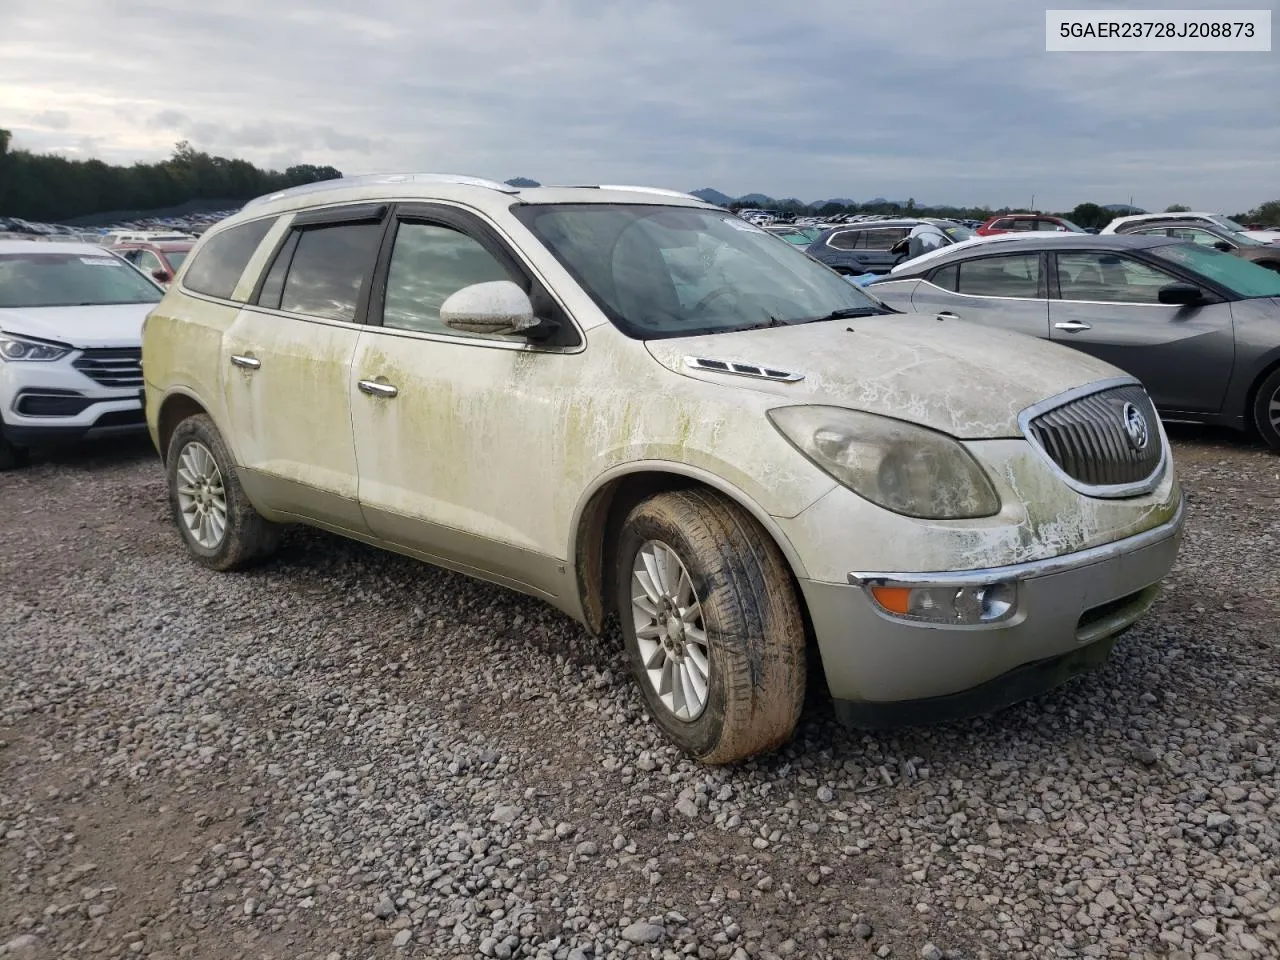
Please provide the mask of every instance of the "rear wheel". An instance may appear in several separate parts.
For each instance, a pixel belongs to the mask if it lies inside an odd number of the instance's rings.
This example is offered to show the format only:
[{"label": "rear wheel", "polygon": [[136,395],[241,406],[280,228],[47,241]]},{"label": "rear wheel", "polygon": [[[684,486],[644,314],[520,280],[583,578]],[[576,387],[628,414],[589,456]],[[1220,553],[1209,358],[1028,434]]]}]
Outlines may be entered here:
[{"label": "rear wheel", "polygon": [[1280,369],[1276,369],[1262,381],[1256,395],[1253,414],[1255,426],[1263,440],[1275,451],[1280,453]]},{"label": "rear wheel", "polygon": [[189,552],[200,562],[213,569],[224,571],[246,568],[265,559],[276,549],[279,538],[279,527],[260,516],[247,499],[240,484],[233,461],[218,431],[209,417],[201,414],[182,421],[172,433],[166,459],[171,513]]},{"label": "rear wheel", "polygon": [[803,705],[806,678],[805,633],[802,613],[786,563],[775,543],[755,520],[725,498],[709,491],[689,490],[659,494],[637,505],[624,521],[617,549],[615,579],[621,623],[630,667],[652,716],[670,740],[694,757],[711,764],[728,763],[778,746],[790,740]]}]

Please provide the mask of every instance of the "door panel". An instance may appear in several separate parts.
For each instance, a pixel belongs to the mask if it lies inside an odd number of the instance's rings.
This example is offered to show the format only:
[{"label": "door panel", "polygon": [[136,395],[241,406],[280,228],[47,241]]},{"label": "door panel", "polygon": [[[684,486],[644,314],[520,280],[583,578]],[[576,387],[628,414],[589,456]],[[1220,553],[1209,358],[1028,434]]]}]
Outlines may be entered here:
[{"label": "door panel", "polygon": [[245,307],[223,337],[221,363],[230,434],[238,463],[250,474],[243,479],[252,500],[269,510],[307,517],[355,531],[366,529],[357,501],[357,475],[349,393],[350,370],[359,334],[358,326],[316,322]]},{"label": "door panel", "polygon": [[1234,336],[1229,304],[1221,303],[1196,307],[1159,304],[1158,287],[1179,279],[1147,264],[1103,252],[1057,253],[1057,275],[1062,299],[1049,302],[1052,340],[1086,352],[1118,367],[1142,381],[1160,410],[1216,414],[1221,408],[1234,364]]},{"label": "door panel", "polygon": [[1049,337],[1047,289],[1043,275],[1043,261],[1039,253],[979,257],[933,272],[931,280],[922,282],[912,294],[913,308],[920,312],[947,313],[985,325],[1045,339]]}]

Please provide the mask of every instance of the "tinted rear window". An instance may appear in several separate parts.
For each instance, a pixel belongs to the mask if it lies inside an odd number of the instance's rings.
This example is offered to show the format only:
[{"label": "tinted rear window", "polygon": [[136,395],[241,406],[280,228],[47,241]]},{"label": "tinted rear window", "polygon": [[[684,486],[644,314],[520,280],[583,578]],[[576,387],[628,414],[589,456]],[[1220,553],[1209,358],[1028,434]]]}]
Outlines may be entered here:
[{"label": "tinted rear window", "polygon": [[183,285],[193,291],[222,299],[233,299],[233,293],[250,259],[274,223],[276,218],[266,218],[231,227],[210,238],[194,257],[183,278]]}]

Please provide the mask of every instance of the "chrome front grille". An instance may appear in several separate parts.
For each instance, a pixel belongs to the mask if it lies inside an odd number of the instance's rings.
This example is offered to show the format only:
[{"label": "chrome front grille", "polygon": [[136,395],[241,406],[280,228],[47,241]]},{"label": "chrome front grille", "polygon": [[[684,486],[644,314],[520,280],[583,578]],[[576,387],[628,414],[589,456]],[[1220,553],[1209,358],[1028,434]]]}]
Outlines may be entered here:
[{"label": "chrome front grille", "polygon": [[90,348],[83,351],[82,355],[72,365],[101,386],[116,388],[140,388],[143,384],[141,365],[141,348]]},{"label": "chrome front grille", "polygon": [[1136,495],[1148,492],[1159,479],[1166,455],[1163,436],[1154,406],[1143,387],[1134,383],[1125,383],[1068,398],[1046,410],[1042,404],[1024,414],[1024,430],[1029,439],[1050,459],[1073,487],[1090,495],[1109,497]]}]

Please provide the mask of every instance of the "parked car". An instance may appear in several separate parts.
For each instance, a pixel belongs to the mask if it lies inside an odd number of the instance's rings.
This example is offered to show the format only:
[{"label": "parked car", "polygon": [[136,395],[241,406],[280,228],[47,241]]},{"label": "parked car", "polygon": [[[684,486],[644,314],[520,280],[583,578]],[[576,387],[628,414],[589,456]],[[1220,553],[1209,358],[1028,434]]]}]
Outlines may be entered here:
[{"label": "parked car", "polygon": [[1280,229],[1262,230],[1249,229],[1235,221],[1220,214],[1197,212],[1174,212],[1172,213],[1145,214],[1115,218],[1101,230],[1102,234],[1130,233],[1142,228],[1166,222],[1198,222],[1217,226],[1232,233],[1265,243],[1280,242]]},{"label": "parked car", "polygon": [[1234,233],[1214,223],[1191,221],[1161,221],[1128,230],[1125,234],[1166,236],[1207,246],[1248,260],[1268,269],[1280,272],[1280,243],[1265,243],[1254,239],[1246,233]]},{"label": "parked car", "polygon": [[615,611],[645,708],[674,744],[706,762],[727,762],[789,739],[805,698],[806,635],[811,633],[840,715],[852,724],[887,725],[989,710],[1045,689],[1105,659],[1117,636],[1145,612],[1176,556],[1183,506],[1165,435],[1141,385],[1106,363],[1028,338],[896,313],[803,254],[725,211],[683,194],[637,187],[518,188],[463,177],[364,177],[286,190],[252,203],[204,235],[144,328],[147,424],[167,470],[172,517],[189,554],[216,571],[241,568],[271,555],[282,523],[307,523],[542,597],[597,632]]},{"label": "parked car", "polygon": [[1011,238],[1005,242],[979,243],[937,252],[870,286],[870,291],[895,307],[964,319],[1065,344],[1122,368],[1142,381],[1166,419],[1219,424],[1241,430],[1254,428],[1273,449],[1280,450],[1280,274],[1207,246],[1170,237],[1125,234]]},{"label": "parked car", "polygon": [[82,243],[0,240],[0,469],[11,469],[25,463],[31,447],[78,440],[86,436],[143,429],[140,359],[141,326],[146,313],[162,298],[163,289],[99,246]]},{"label": "parked car", "polygon": [[111,249],[160,284],[167,285],[172,279],[194,245],[194,240],[184,241],[126,242],[112,245]]},{"label": "parked car", "polygon": [[962,242],[973,237],[972,232],[957,222],[931,218],[896,218],[841,225],[824,232],[805,249],[809,255],[844,275],[860,275],[866,273],[885,274],[906,255],[896,248],[900,242],[907,239],[913,228],[923,223],[934,224],[951,243]]},{"label": "parked car", "polygon": [[976,229],[977,234],[985,236],[1013,232],[1060,232],[1083,233],[1087,231],[1072,222],[1061,217],[1039,214],[1012,214],[993,216]]}]

